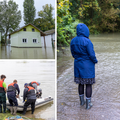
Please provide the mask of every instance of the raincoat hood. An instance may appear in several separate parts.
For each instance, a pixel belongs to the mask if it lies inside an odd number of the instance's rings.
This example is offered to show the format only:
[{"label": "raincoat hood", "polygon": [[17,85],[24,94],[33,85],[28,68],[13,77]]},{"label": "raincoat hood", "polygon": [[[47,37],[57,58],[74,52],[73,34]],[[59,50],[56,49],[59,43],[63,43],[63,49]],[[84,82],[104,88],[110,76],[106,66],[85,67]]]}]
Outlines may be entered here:
[{"label": "raincoat hood", "polygon": [[81,23],[80,22],[77,26],[77,36],[81,36],[82,35],[88,38],[89,36],[89,29],[85,24]]}]

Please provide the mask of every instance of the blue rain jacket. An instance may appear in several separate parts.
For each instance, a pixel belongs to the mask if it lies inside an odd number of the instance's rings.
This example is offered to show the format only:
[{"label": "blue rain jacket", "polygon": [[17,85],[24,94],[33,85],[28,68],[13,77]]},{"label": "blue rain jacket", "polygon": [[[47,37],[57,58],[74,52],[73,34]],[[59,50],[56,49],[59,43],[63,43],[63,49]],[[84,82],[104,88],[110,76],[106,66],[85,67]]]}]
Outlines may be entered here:
[{"label": "blue rain jacket", "polygon": [[70,46],[72,55],[74,59],[74,76],[78,78],[94,78],[95,76],[95,63],[97,63],[98,62],[96,58],[94,50],[93,45],[89,38],[89,31],[88,27],[84,24],[83,23],[79,23],[77,26],[77,35],[76,37],[72,39]]}]

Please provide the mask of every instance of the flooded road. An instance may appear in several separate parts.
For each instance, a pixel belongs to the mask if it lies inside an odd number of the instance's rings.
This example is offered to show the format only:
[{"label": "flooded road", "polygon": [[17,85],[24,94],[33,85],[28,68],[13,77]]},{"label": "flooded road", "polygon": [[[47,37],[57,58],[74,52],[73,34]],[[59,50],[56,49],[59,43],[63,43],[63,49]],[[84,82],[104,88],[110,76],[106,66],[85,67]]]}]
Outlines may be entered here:
[{"label": "flooded road", "polygon": [[55,106],[54,102],[55,98],[55,62],[53,61],[43,61],[45,62],[39,61],[28,61],[24,60],[24,61],[19,60],[9,61],[6,60],[2,61],[1,59],[0,64],[0,75],[3,74],[5,74],[7,78],[6,77],[5,82],[7,85],[13,82],[14,79],[17,79],[20,89],[21,90],[20,95],[23,95],[24,85],[24,83],[28,83],[32,81],[39,81],[41,83],[39,88],[43,89],[42,90],[42,97],[46,97],[50,96],[53,97],[54,101],[50,103],[36,109],[35,110],[34,115],[31,115],[31,111],[28,111],[25,116],[32,118],[33,117],[38,119],[39,120],[55,120]]},{"label": "flooded road", "polygon": [[71,56],[69,48],[64,49],[58,53],[58,81],[57,79],[58,84],[57,89],[58,89],[57,96],[58,96],[57,100],[58,116],[58,120],[120,120],[120,34],[103,34],[99,35],[91,35],[90,38],[94,45],[95,53],[96,51],[96,56],[98,60],[98,64],[96,64],[96,82],[93,86],[93,90],[92,99],[93,106],[90,110],[86,110],[84,105],[81,107],[80,105],[78,93],[78,85],[74,83],[74,77],[73,60],[74,60]]},{"label": "flooded road", "polygon": [[54,48],[50,47],[43,48],[45,47],[39,48],[20,48],[10,47],[9,45],[7,46],[1,46],[0,55],[0,59],[54,59],[55,57],[55,53]]}]

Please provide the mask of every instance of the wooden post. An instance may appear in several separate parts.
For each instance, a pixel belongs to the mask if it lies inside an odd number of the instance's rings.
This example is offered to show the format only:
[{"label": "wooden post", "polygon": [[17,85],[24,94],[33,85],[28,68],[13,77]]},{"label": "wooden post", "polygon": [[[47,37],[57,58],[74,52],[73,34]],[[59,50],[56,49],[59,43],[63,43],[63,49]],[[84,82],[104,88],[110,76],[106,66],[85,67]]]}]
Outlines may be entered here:
[{"label": "wooden post", "polygon": [[44,37],[44,47],[46,48],[45,36]]}]

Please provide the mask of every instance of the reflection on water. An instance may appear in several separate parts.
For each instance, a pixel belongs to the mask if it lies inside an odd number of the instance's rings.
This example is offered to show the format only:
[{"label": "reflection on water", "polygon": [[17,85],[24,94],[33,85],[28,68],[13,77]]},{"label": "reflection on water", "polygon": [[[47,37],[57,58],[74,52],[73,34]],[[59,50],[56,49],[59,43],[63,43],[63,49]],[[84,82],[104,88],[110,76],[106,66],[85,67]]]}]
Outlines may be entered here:
[{"label": "reflection on water", "polygon": [[0,55],[1,53],[0,58],[3,59],[54,59],[55,57],[55,55],[54,48],[50,47],[44,48],[45,47],[41,48],[20,48],[10,47],[9,45],[7,46],[1,46]]},{"label": "reflection on water", "polygon": [[42,97],[46,97],[50,96],[54,98],[53,102],[49,103],[48,104],[43,106],[36,109],[35,110],[34,116],[31,115],[31,111],[28,111],[26,114],[27,117],[30,117],[39,118],[39,120],[54,120],[55,118],[55,106],[54,102],[55,98],[55,62],[53,61],[44,61],[46,62],[38,61],[23,61],[19,60],[15,61],[5,61],[1,60],[0,63],[0,68],[3,68],[1,69],[0,70],[0,75],[3,74],[5,74],[7,78],[6,78],[5,82],[7,85],[11,83],[15,78],[16,80],[17,78],[20,89],[21,90],[20,95],[23,95],[24,85],[24,83],[29,83],[31,81],[39,81],[41,83],[39,88],[41,88],[43,93],[42,96]]},{"label": "reflection on water", "polygon": [[57,92],[58,100],[57,105],[58,103],[58,120],[64,119],[68,119],[72,116],[72,119],[78,119],[85,120],[83,119],[96,120],[119,120],[120,118],[120,34],[115,33],[117,34],[107,34],[95,35],[91,35],[90,38],[94,45],[94,47],[98,61],[98,64],[96,64],[96,71],[95,69],[96,75],[96,82],[93,86],[92,100],[93,106],[89,111],[85,110],[84,107],[80,107],[78,92],[78,87],[79,86],[74,83],[74,69],[73,64],[74,66],[74,61],[70,53],[70,49],[68,46],[66,49],[62,50],[58,53],[58,87],[57,85],[58,90]]}]

